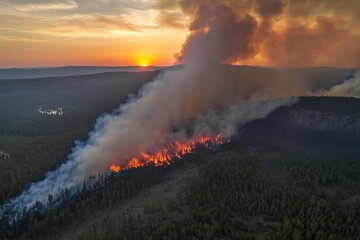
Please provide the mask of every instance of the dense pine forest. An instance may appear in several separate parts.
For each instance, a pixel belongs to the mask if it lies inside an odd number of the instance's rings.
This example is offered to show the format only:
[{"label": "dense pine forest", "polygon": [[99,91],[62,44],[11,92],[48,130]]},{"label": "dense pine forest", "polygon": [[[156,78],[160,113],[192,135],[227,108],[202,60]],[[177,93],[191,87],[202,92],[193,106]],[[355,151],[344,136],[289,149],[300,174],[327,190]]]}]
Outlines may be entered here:
[{"label": "dense pine forest", "polygon": [[[10,221],[5,217],[0,218],[0,239],[265,239],[269,240],[282,239],[360,239],[360,160],[360,119],[359,110],[360,100],[353,98],[331,97],[301,97],[295,105],[278,109],[265,119],[260,119],[239,127],[237,135],[228,143],[221,145],[216,151],[201,149],[180,159],[174,159],[173,165],[162,167],[147,166],[108,175],[94,176],[72,195],[66,190],[60,200],[54,200],[50,194],[46,206],[39,203],[29,210],[17,213],[17,220]],[[0,205],[4,204],[27,188],[30,183],[42,179],[46,172],[54,169],[66,160],[76,140],[85,140],[99,115],[110,112],[134,93],[147,81],[155,76],[156,72],[97,74],[85,76],[62,77],[20,80],[1,80],[0,87]],[[63,108],[64,115],[41,115],[38,110],[40,106],[45,109]]]},{"label": "dense pine forest", "polygon": [[[244,144],[240,142],[227,147],[220,152],[202,152],[187,156],[168,167],[146,167],[115,174],[107,178],[100,176],[100,181],[92,185],[85,184],[74,198],[64,197],[60,206],[46,213],[42,212],[42,205],[37,206],[29,213],[24,213],[23,221],[2,230],[10,236],[23,239],[53,238],[62,240],[62,232],[74,222],[81,221],[104,209],[110,210],[135,196],[140,192],[157,184],[168,181],[167,176],[173,172],[179,172],[196,163],[199,173],[191,177],[181,190],[161,204],[154,202],[147,203],[139,213],[128,212],[99,218],[78,232],[75,239],[287,239],[359,239],[360,219],[360,179],[357,173],[360,169],[358,158],[325,157],[315,154],[305,154],[266,147],[251,153],[249,146],[243,148]],[[106,180],[104,187],[96,186]]]}]

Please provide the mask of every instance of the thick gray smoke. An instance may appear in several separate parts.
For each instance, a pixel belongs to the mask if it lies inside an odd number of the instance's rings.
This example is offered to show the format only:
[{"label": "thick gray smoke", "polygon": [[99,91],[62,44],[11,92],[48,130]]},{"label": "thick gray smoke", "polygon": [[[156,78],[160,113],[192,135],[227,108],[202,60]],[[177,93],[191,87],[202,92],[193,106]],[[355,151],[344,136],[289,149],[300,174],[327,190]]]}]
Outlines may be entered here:
[{"label": "thick gray smoke", "polygon": [[[99,173],[106,173],[112,163],[122,165],[127,160],[141,151],[153,151],[167,143],[188,138],[186,130],[189,125],[195,130],[194,135],[201,134],[215,135],[221,132],[224,136],[229,137],[234,134],[239,125],[251,120],[264,117],[279,106],[293,103],[294,99],[286,99],[278,100],[279,97],[290,97],[286,92],[294,93],[295,89],[284,92],[285,87],[271,80],[250,82],[245,79],[223,79],[219,74],[221,66],[212,66],[195,63],[183,66],[179,69],[165,71],[156,79],[142,88],[136,98],[130,100],[118,109],[116,114],[100,117],[97,121],[95,129],[90,135],[86,143],[78,144],[67,161],[56,170],[47,174],[46,178],[42,181],[31,185],[29,189],[18,197],[12,200],[9,207],[13,210],[17,210],[34,205],[37,200],[46,204],[48,195],[52,194],[55,198],[61,194],[65,188],[74,189],[81,186],[90,176]],[[186,126],[175,133],[171,130],[172,126]]]},{"label": "thick gray smoke", "polygon": [[[162,22],[176,22],[173,15],[168,15],[168,10],[180,8],[191,20],[187,42],[184,46],[178,60],[182,61],[195,58],[199,54],[204,54],[210,59],[219,60],[223,63],[235,63],[251,65],[283,66],[313,66],[360,67],[360,27],[358,23],[360,19],[360,0],[337,1],[329,0],[177,0],[157,0],[164,10],[162,18]],[[200,48],[209,50],[199,52],[194,48]],[[216,48],[222,48],[222,51],[212,51]],[[225,38],[227,44],[223,44]]]},{"label": "thick gray smoke", "polygon": [[[181,67],[165,70],[155,79],[143,87],[135,98],[129,99],[127,103],[119,107],[113,114],[100,117],[86,142],[77,144],[67,161],[54,171],[47,174],[44,180],[34,184],[19,196],[13,199],[7,207],[15,211],[32,206],[38,201],[46,204],[49,193],[56,199],[66,189],[76,189],[82,186],[83,182],[88,180],[90,176],[108,172],[109,166],[114,163],[120,165],[139,152],[155,151],[164,144],[178,140],[185,140],[190,137],[187,130],[191,126],[194,135],[201,134],[214,135],[221,133],[226,137],[230,137],[235,133],[238,126],[252,120],[265,117],[272,111],[280,106],[291,104],[296,101],[296,96],[312,94],[306,82],[266,75],[261,71],[257,77],[250,77],[245,74],[239,75],[231,70],[230,66],[218,65],[245,58],[254,54],[254,47],[251,42],[258,24],[253,16],[245,15],[240,17],[226,5],[219,4],[191,5],[189,1],[183,1],[184,7],[188,3],[186,11],[192,11],[196,13],[190,27],[190,35],[177,58],[185,63]],[[171,129],[175,126],[180,130],[175,132]]]}]

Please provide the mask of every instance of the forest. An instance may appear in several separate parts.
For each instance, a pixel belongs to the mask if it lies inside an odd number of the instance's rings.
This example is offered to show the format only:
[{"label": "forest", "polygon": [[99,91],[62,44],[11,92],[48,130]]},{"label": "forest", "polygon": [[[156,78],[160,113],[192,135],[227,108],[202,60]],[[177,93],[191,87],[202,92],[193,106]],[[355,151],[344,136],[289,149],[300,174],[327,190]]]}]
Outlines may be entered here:
[{"label": "forest", "polygon": [[[202,149],[176,160],[169,166],[157,167],[150,165],[107,175],[94,176],[72,195],[66,190],[60,200],[54,200],[50,194],[46,206],[39,203],[29,210],[17,213],[17,220],[10,221],[4,216],[0,216],[0,239],[268,239],[360,239],[360,160],[359,140],[360,134],[359,113],[360,100],[353,98],[331,97],[301,97],[296,105],[279,108],[265,119],[260,119],[239,127],[238,134],[215,151]],[[105,113],[110,113],[157,73],[153,72],[136,73],[110,73],[79,76],[0,81],[0,205],[4,204],[27,188],[31,182],[41,180],[48,170],[52,170],[65,161],[76,140],[85,140],[97,117]],[[45,109],[63,107],[64,115],[58,116],[42,115],[37,111],[40,106]],[[323,121],[310,125],[320,117]],[[344,125],[353,127],[348,129]]]},{"label": "forest", "polygon": [[[57,165],[65,161],[76,140],[86,140],[88,134],[93,128],[97,117],[105,113],[110,113],[128,98],[129,93],[135,94],[143,84],[156,75],[156,72],[143,72],[139,73],[122,72],[118,73],[106,73],[80,76],[9,80],[0,80],[0,150],[10,156],[6,159],[0,155],[0,204],[1,204],[18,194],[30,183],[42,179],[47,171],[55,169]],[[63,107],[64,114],[60,116],[43,115],[38,112],[38,107],[53,109]]]},{"label": "forest", "polygon": [[[85,184],[75,197],[70,199],[65,195],[60,206],[44,214],[41,205],[35,206],[33,210],[24,214],[22,222],[16,224],[16,228],[3,229],[3,234],[22,239],[62,239],[62,233],[66,227],[77,221],[81,221],[105,208],[110,209],[150,187],[165,181],[169,172],[179,171],[189,165],[198,164],[199,170],[178,193],[163,204],[152,203],[144,206],[140,213],[135,214],[130,211],[124,214],[100,218],[79,232],[75,239],[288,239],[360,239],[360,179],[357,173],[360,169],[358,158],[325,157],[316,153],[308,154],[269,147],[258,148],[256,152],[250,153],[248,147],[243,147],[244,143],[239,142],[217,152],[199,152],[180,159],[168,167],[155,167],[149,166],[114,174],[109,177],[99,176],[100,181],[92,185]],[[105,187],[96,187],[102,181],[106,181]],[[49,195],[49,204],[53,201]]]}]

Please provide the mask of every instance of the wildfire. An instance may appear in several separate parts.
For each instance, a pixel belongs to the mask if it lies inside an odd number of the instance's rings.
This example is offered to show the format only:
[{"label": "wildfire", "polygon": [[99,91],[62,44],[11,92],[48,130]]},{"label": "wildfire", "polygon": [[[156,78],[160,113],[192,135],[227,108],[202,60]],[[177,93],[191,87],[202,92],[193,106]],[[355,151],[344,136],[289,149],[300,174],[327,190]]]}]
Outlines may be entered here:
[{"label": "wildfire", "polygon": [[174,158],[180,158],[184,155],[190,153],[194,151],[196,147],[201,146],[210,149],[224,142],[224,139],[220,134],[214,137],[204,136],[200,136],[194,139],[184,142],[176,141],[173,143],[168,144],[160,149],[160,150],[153,153],[149,153],[141,152],[136,156],[132,157],[123,167],[113,164],[110,166],[110,170],[114,172],[119,172],[126,169],[136,168],[152,164],[153,165],[158,166],[169,165]]},{"label": "wildfire", "polygon": [[113,164],[110,166],[110,170],[114,171],[115,172],[119,172],[121,169],[121,167],[117,165]]}]

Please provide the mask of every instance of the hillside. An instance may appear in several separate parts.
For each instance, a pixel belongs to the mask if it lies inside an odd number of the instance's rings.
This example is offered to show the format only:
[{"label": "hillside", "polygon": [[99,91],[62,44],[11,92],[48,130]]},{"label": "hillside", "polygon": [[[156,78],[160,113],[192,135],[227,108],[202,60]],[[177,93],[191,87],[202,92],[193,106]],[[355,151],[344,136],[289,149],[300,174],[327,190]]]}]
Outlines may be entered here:
[{"label": "hillside", "polygon": [[[59,164],[65,161],[76,140],[85,140],[88,134],[92,130],[97,117],[116,108],[128,99],[129,94],[135,94],[141,86],[156,76],[158,72],[117,72],[78,76],[15,80],[0,80],[0,150],[4,153],[0,157],[0,168],[4,170],[0,172],[0,203],[2,203],[20,192],[30,183],[41,179],[47,171],[55,168]],[[40,110],[48,111],[60,108],[63,115],[54,115],[42,114]]]},{"label": "hillside", "polygon": [[333,97],[302,97],[298,103],[290,107],[283,107],[278,109],[272,113],[265,119],[261,119],[248,124],[240,130],[240,137],[249,141],[261,142],[262,144],[282,146],[293,149],[309,151],[320,151],[333,154],[335,153],[352,155],[359,152],[358,147],[360,143],[360,116],[358,110],[360,106],[360,100],[355,98]]},{"label": "hillside", "polygon": [[[141,239],[151,235],[153,239],[170,238],[188,239],[191,235],[201,238],[214,238],[265,239],[276,239],[277,235],[289,236],[298,228],[295,235],[304,237],[309,232],[310,240],[319,233],[309,227],[298,227],[296,222],[300,217],[296,211],[309,208],[309,199],[324,200],[328,208],[326,214],[332,213],[339,220],[352,222],[342,226],[340,222],[327,222],[319,234],[328,238],[333,234],[335,239],[345,235],[352,239],[358,222],[356,208],[358,203],[359,139],[359,99],[338,97],[302,97],[296,105],[277,109],[265,119],[260,119],[240,127],[238,133],[231,142],[222,146],[218,152],[200,152],[186,156],[169,167],[157,168],[149,166],[114,175],[109,178],[102,177],[103,187],[88,185],[73,198],[64,197],[65,202],[45,215],[40,206],[15,228],[9,227],[4,219],[0,221],[0,237],[32,239],[44,238],[77,239],[111,239],[116,238]],[[117,72],[65,77],[7,80],[0,81],[0,179],[0,202],[4,203],[27,187],[32,182],[42,179],[48,170],[52,170],[65,161],[76,139],[85,140],[99,115],[111,112],[146,83],[158,75],[159,71],[149,72]],[[236,75],[241,80],[262,81],[269,77],[285,79],[292,75],[294,81],[309,81],[315,90],[324,89],[342,82],[354,73],[348,69],[272,69],[252,67],[237,67],[223,65],[221,74],[225,77]],[[298,209],[287,216],[290,205],[271,205],[272,199],[282,202],[294,195],[307,196],[298,203]],[[218,182],[209,188],[203,184],[209,184],[215,176]],[[313,219],[333,217],[327,215],[315,215]],[[217,191],[224,191],[224,199],[219,199]],[[225,216],[219,216],[216,209],[223,209]],[[204,199],[211,199],[211,205],[204,204]],[[240,208],[233,201],[242,203],[244,207]],[[341,230],[334,228],[333,224],[341,225]],[[218,177],[217,169],[225,169]],[[344,215],[352,216],[350,220],[344,220]],[[351,203],[342,210],[342,203]],[[250,177],[255,181],[250,183],[246,179]],[[267,193],[267,189],[273,189],[273,193]],[[266,181],[271,185],[261,185]],[[254,199],[264,199],[259,203]],[[284,233],[284,223],[288,232]],[[210,231],[212,235],[203,235]]]},{"label": "hillside", "polygon": [[[4,184],[0,185],[0,203],[3,203],[23,190],[30,183],[41,179],[47,171],[55,169],[57,165],[65,161],[76,140],[85,140],[92,129],[97,118],[101,115],[112,111],[127,100],[129,95],[136,93],[143,84],[152,80],[160,71],[128,72],[110,72],[84,75],[40,78],[30,79],[22,79],[0,80],[0,168],[5,170],[0,172],[0,181]],[[288,69],[275,69],[244,66],[233,66],[223,65],[217,67],[216,74],[220,74],[224,78],[236,76],[240,81],[265,81],[269,78],[289,79],[294,82],[303,81],[311,83],[314,90],[325,89],[334,84],[340,83],[351,76],[355,72],[351,69],[322,68]],[[69,74],[73,71],[61,71],[62,74]]]},{"label": "hillside", "polygon": [[[324,129],[322,122],[328,122],[327,115],[333,121],[341,123],[345,115],[357,117],[355,113],[360,100],[351,98],[309,97],[302,99],[295,105],[277,110],[265,119],[250,123],[241,129],[239,136],[229,143],[225,144],[216,152],[201,151],[195,154],[188,155],[168,167],[156,168],[149,166],[114,175],[108,179],[106,185],[100,191],[90,185],[83,190],[74,202],[49,212],[44,218],[36,213],[29,216],[29,227],[24,236],[33,239],[43,236],[47,239],[186,239],[192,237],[203,239],[229,238],[234,239],[352,239],[359,235],[360,211],[360,180],[357,173],[360,169],[358,142],[358,137],[351,134],[343,134],[341,124],[330,125]],[[304,115],[304,111],[315,111],[323,115],[320,122],[311,125],[312,118],[307,116],[303,119],[293,118],[294,114]],[[337,154],[332,154],[333,145],[343,141],[347,144],[337,145]],[[335,141],[324,142],[323,133]],[[300,135],[292,133],[305,132],[307,133]],[[24,226],[18,225],[19,230]]]},{"label": "hillside", "polygon": [[[53,239],[62,239],[66,240],[82,238],[88,239],[85,237],[87,229],[97,226],[104,222],[111,224],[116,224],[117,219],[124,217],[130,214],[135,217],[140,216],[147,222],[152,221],[157,214],[160,214],[163,221],[167,221],[179,215],[179,209],[176,209],[183,200],[182,192],[189,183],[198,173],[199,167],[199,163],[193,162],[188,162],[186,165],[174,170],[170,171],[166,176],[162,182],[156,185],[145,189],[141,191],[133,197],[122,202],[94,212],[67,227],[61,228]],[[111,229],[112,232],[116,231],[115,229]],[[112,237],[116,235],[112,233]]]}]

